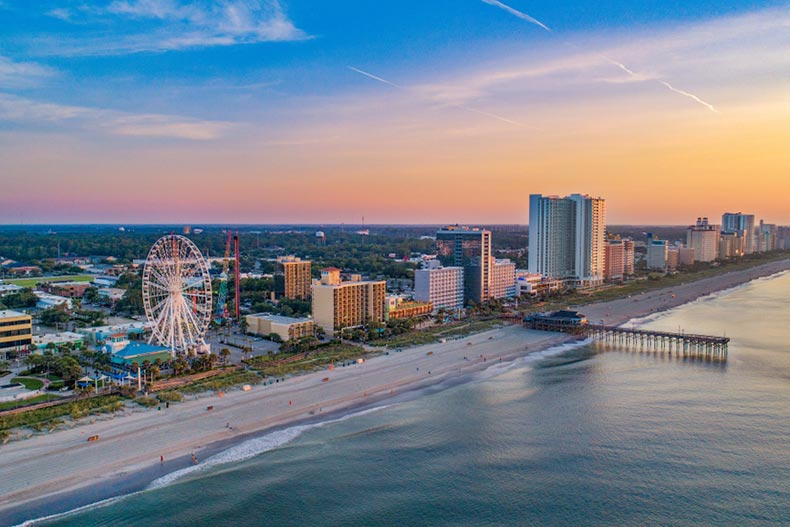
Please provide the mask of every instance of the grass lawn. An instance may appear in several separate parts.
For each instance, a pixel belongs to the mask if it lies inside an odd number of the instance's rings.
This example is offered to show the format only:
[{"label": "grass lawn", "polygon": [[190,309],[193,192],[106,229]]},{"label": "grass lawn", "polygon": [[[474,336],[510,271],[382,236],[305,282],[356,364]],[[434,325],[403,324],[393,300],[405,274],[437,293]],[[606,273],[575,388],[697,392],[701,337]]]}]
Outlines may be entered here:
[{"label": "grass lawn", "polygon": [[34,378],[16,377],[11,379],[11,383],[20,383],[24,385],[26,389],[31,390],[37,390],[42,388],[44,384],[42,380]]},{"label": "grass lawn", "polygon": [[92,282],[94,277],[90,275],[70,275],[66,276],[40,277],[13,279],[5,279],[3,283],[16,285],[28,288],[32,287],[41,282],[63,282],[67,281],[88,282]]}]

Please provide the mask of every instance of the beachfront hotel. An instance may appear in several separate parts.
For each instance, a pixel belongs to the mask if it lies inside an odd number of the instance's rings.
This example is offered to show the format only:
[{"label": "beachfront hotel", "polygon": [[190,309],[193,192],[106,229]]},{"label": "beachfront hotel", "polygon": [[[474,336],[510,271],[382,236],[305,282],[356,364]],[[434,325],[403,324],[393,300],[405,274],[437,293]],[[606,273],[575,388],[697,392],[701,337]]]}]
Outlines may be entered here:
[{"label": "beachfront hotel", "polygon": [[312,310],[314,323],[322,328],[331,335],[345,328],[356,327],[371,322],[385,322],[386,281],[362,281],[360,275],[354,275],[350,281],[341,281],[340,269],[330,267],[321,270],[321,279],[313,281],[312,288]]},{"label": "beachfront hotel", "polygon": [[744,214],[739,212],[737,213],[724,213],[722,216],[722,223],[721,227],[723,232],[738,232],[743,239],[743,248],[744,254],[751,254],[756,251],[755,240],[755,214]]},{"label": "beachfront hotel", "polygon": [[605,253],[605,200],[586,195],[574,194],[568,197],[548,196],[533,193],[530,197],[530,206],[528,268],[530,272],[557,279],[561,279],[573,286],[581,288],[595,287],[602,284],[604,277]]},{"label": "beachfront hotel", "polygon": [[667,240],[661,240],[656,238],[650,237],[647,242],[646,255],[646,266],[648,270],[666,271],[668,266],[669,248]]},{"label": "beachfront hotel", "polygon": [[719,243],[719,251],[718,258],[721,260],[731,259],[740,257],[745,254],[746,244],[746,239],[742,231],[736,231],[722,230],[720,234]]},{"label": "beachfront hotel", "polygon": [[509,259],[495,259],[492,257],[493,262],[491,267],[492,271],[491,275],[490,296],[491,299],[513,298],[516,296],[516,264]]},{"label": "beachfront hotel", "polygon": [[2,310],[0,313],[0,360],[7,360],[17,353],[29,351],[32,343],[32,317],[27,314],[10,310]]},{"label": "beachfront hotel", "polygon": [[625,249],[623,241],[618,239],[606,241],[604,249],[605,250],[604,277],[607,280],[620,280],[624,278],[625,272]]},{"label": "beachfront hotel", "polygon": [[485,302],[491,298],[490,294],[493,260],[491,256],[491,232],[485,229],[473,227],[455,225],[446,227],[436,232],[437,259],[445,266],[462,267],[464,271],[464,300],[467,304],[471,302],[479,304]]},{"label": "beachfront hotel", "polygon": [[697,218],[696,224],[691,226],[687,229],[687,246],[694,249],[696,261],[705,262],[712,262],[718,258],[719,252],[720,226],[716,225],[710,224],[707,217]]},{"label": "beachfront hotel", "polygon": [[311,290],[311,262],[294,256],[282,256],[277,259],[274,278],[275,292],[278,298],[296,299],[305,300],[310,298]]},{"label": "beachfront hotel", "polygon": [[416,301],[432,303],[434,313],[443,310],[456,313],[463,309],[464,301],[464,267],[456,267],[438,267],[415,270],[415,280],[414,297]]}]

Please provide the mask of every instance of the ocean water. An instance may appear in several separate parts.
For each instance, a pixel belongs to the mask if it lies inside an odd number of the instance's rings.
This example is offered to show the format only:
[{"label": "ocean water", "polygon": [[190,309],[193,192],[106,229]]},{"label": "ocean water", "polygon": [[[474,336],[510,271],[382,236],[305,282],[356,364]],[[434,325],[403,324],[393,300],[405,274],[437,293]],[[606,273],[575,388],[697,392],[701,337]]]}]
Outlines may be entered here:
[{"label": "ocean water", "polygon": [[588,345],[523,360],[465,383],[317,426],[294,427],[251,440],[206,461],[201,469],[173,475],[155,482],[149,490],[42,522],[54,526],[373,526],[377,525],[488,526],[581,526],[641,525],[674,526],[790,526],[790,274],[784,274],[694,302],[639,323],[652,328],[731,336],[732,342],[726,363],[685,360],[654,353],[627,351]]}]

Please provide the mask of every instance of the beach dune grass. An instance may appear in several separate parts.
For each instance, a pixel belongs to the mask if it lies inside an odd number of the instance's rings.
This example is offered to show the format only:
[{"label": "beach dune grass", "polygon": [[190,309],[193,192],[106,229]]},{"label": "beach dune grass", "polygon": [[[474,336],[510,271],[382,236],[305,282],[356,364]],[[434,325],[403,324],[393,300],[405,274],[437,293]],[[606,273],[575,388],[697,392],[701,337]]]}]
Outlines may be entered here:
[{"label": "beach dune grass", "polygon": [[0,431],[23,427],[29,427],[38,430],[51,426],[62,417],[69,416],[76,419],[91,414],[111,413],[121,410],[125,403],[125,399],[117,395],[110,395],[80,400],[40,409],[6,416],[0,415]]},{"label": "beach dune grass", "polygon": [[344,342],[331,341],[318,347],[306,354],[302,359],[291,362],[281,362],[284,360],[297,355],[296,353],[282,353],[274,355],[265,355],[251,358],[247,360],[248,366],[266,376],[280,377],[305,371],[309,371],[329,365],[358,359],[366,355],[366,350],[361,346]]},{"label": "beach dune grass", "polygon": [[488,330],[502,323],[502,321],[495,318],[489,319],[471,319],[446,325],[436,326],[394,336],[384,339],[379,339],[369,342],[370,345],[387,347],[391,349],[409,347],[434,343],[438,342],[443,338],[458,338]]},{"label": "beach dune grass", "polygon": [[258,384],[263,380],[256,372],[242,371],[235,371],[227,374],[212,377],[178,388],[182,394],[194,394],[206,391],[219,390],[225,389],[246,384]]}]

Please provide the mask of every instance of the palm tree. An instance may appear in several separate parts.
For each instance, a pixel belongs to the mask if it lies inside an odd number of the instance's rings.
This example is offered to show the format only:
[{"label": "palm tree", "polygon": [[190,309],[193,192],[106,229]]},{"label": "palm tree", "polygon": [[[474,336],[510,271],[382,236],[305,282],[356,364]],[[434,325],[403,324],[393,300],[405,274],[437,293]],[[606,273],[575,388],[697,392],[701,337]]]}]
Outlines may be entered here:
[{"label": "palm tree", "polygon": [[212,369],[214,368],[219,358],[216,354],[210,354],[206,356],[207,370]]},{"label": "palm tree", "polygon": [[222,348],[219,354],[222,359],[223,363],[223,364],[227,364],[229,358],[231,354],[231,351],[226,347]]}]

